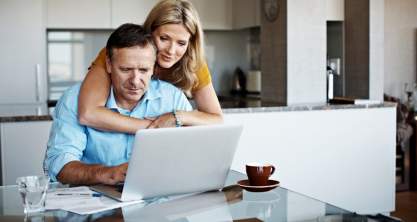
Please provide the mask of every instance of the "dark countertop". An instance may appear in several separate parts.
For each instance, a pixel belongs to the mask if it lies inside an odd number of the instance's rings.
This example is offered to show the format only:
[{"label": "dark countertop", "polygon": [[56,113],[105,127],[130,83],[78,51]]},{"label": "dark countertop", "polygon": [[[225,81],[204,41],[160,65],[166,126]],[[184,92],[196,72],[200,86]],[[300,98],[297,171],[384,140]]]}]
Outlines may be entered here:
[{"label": "dark countertop", "polygon": [[[282,103],[267,101],[262,100],[259,95],[251,95],[247,96],[218,96],[220,103],[224,113],[241,113],[264,112],[274,112],[297,111],[326,110],[345,109],[356,109],[373,108],[394,107],[397,105],[394,103],[387,102],[376,104],[368,103],[370,104],[348,104],[338,103],[332,104],[324,103],[306,104],[292,105],[288,106]],[[353,103],[353,101],[348,101]]]},{"label": "dark countertop", "polygon": [[52,117],[49,115],[29,115],[25,116],[0,116],[0,123],[9,122],[20,122],[37,121],[47,121],[52,120]]},{"label": "dark countertop", "polygon": [[4,104],[0,105],[0,123],[11,122],[18,122],[39,121],[49,121],[53,118],[49,115],[49,111],[46,104],[38,103],[40,104]]},{"label": "dark countertop", "polygon": [[279,112],[302,111],[310,111],[327,110],[331,110],[354,109],[360,109],[381,108],[396,107],[396,104],[388,102],[380,104],[363,104],[359,105],[355,104],[340,105],[318,104],[293,105],[291,106],[257,107],[237,108],[222,109],[224,113],[249,113],[270,112]]}]

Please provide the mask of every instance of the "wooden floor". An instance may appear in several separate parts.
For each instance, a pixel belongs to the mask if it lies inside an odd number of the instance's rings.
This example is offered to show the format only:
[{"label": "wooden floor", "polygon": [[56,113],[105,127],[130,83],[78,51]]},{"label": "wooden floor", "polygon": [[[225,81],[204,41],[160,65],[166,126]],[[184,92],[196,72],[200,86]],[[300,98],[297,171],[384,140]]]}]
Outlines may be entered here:
[{"label": "wooden floor", "polygon": [[396,211],[390,215],[402,219],[402,221],[407,222],[417,222],[417,191],[414,191],[410,192],[397,192],[396,195]]}]

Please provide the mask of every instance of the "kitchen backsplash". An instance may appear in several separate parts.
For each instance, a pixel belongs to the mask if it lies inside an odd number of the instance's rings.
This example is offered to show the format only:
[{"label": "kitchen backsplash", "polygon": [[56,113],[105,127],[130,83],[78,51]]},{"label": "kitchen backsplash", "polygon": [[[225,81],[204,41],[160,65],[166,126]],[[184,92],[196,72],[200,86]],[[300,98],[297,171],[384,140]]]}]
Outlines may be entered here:
[{"label": "kitchen backsplash", "polygon": [[249,70],[260,70],[260,59],[261,55],[260,50],[260,28],[252,28],[248,29],[228,31],[205,31],[206,51],[206,56],[209,68],[211,72],[213,84],[218,95],[229,95],[232,85],[232,77],[234,72],[237,67],[241,68],[246,75]]},{"label": "kitchen backsplash", "polygon": [[[55,31],[48,31],[48,84],[49,100],[57,100],[66,88],[82,80],[87,72],[88,67],[95,58],[97,54],[105,45],[111,30],[99,30],[67,31],[63,30]],[[232,84],[232,76],[235,69],[239,67],[246,73],[250,70],[260,70],[260,28],[251,28],[247,29],[224,31],[205,31],[205,49],[207,62],[212,75],[213,84],[216,91],[219,95],[229,95]]]}]

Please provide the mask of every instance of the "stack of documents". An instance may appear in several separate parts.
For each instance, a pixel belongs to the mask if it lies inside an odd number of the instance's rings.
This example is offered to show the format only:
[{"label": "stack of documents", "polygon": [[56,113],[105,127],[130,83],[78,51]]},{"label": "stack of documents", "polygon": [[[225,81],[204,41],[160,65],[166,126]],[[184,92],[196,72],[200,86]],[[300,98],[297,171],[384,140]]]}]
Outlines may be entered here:
[{"label": "stack of documents", "polygon": [[48,191],[46,198],[46,204],[45,208],[48,210],[54,210],[59,209],[83,215],[86,214],[91,214],[103,211],[117,208],[137,203],[140,203],[144,201],[138,201],[120,202],[99,194],[91,190],[85,186],[80,187],[64,188],[59,188]]}]

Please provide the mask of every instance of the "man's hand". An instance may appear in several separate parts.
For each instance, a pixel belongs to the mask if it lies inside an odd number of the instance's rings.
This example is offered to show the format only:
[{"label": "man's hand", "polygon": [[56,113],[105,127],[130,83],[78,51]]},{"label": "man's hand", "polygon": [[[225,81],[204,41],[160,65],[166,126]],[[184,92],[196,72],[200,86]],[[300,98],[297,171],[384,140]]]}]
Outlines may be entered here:
[{"label": "man's hand", "polygon": [[112,185],[116,184],[120,182],[124,182],[128,166],[128,162],[117,166],[109,167],[97,164],[92,165],[90,164],[85,164],[79,161],[71,161],[64,166],[56,177],[62,183],[67,184],[80,185],[84,185],[99,184],[99,183]]},{"label": "man's hand", "polygon": [[124,181],[125,179],[128,166],[128,162],[120,165],[112,167],[104,167],[97,172],[97,178],[99,182],[103,184],[114,185]]},{"label": "man's hand", "polygon": [[162,115],[153,119],[152,123],[148,126],[149,129],[154,128],[165,128],[174,127],[176,126],[175,119],[174,115],[171,113],[166,113]]}]

